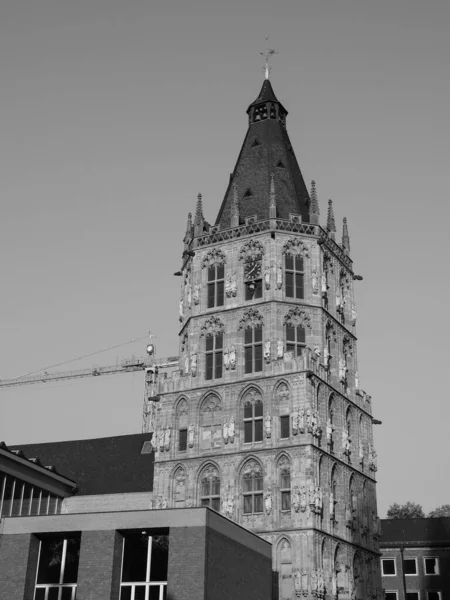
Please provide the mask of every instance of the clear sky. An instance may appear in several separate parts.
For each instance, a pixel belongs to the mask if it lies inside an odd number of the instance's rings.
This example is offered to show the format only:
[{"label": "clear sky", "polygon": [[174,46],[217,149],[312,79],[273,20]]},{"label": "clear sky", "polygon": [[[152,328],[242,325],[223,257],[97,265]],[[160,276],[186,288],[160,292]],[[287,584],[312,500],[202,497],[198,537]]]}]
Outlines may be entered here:
[{"label": "clear sky", "polygon": [[[159,356],[177,353],[179,279],[172,276],[179,267],[187,213],[195,207],[197,192],[202,192],[207,220],[215,219],[248,125],[245,111],[262,86],[261,56],[266,31],[279,54],[273,58],[272,82],[278,97],[289,111],[287,128],[306,181],[316,180],[324,219],[327,199],[333,197],[338,222],[348,216],[355,270],[365,278],[357,284],[360,385],[373,397],[374,416],[384,422],[375,431],[379,459],[378,494],[381,517],[391,502],[418,501],[427,511],[450,500],[448,435],[450,412],[446,381],[449,353],[450,323],[446,313],[450,288],[448,274],[450,210],[449,205],[450,3],[445,0],[321,0],[283,1],[229,0],[220,3],[206,0],[3,0],[0,9],[0,242],[1,263],[0,336],[0,378],[12,377],[154,332]],[[59,384],[0,390],[0,438],[8,444],[106,436],[140,431],[144,382],[142,373]],[[144,341],[66,367],[114,363],[117,358],[146,353]]]}]

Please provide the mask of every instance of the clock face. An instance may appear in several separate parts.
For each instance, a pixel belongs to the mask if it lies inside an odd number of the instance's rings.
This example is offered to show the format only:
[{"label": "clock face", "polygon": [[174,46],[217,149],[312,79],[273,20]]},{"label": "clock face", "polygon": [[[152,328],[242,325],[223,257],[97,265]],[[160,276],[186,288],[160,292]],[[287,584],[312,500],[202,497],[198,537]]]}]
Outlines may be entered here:
[{"label": "clock face", "polygon": [[260,279],[262,270],[261,261],[257,260],[250,260],[245,262],[244,267],[244,276],[246,281],[250,281]]}]

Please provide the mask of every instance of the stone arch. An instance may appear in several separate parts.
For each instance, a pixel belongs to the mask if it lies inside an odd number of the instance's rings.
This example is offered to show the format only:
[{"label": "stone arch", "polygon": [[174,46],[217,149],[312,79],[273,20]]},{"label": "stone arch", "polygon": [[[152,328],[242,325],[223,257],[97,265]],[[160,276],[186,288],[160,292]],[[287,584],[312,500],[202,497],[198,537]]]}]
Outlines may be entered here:
[{"label": "stone arch", "polygon": [[365,592],[363,565],[363,561],[358,551],[356,551],[353,558],[352,570],[352,574],[350,578],[349,585],[349,594],[351,599],[362,600],[366,597]]},{"label": "stone arch", "polygon": [[273,395],[275,402],[274,401],[275,406],[278,410],[278,415],[281,417],[287,417],[289,420],[290,410],[291,409],[290,402],[291,392],[290,387],[287,381],[283,380],[278,381],[274,387],[274,391]]},{"label": "stone arch", "polygon": [[294,588],[293,563],[293,554],[292,543],[288,536],[283,535],[276,544],[276,567],[279,574],[279,594],[280,598],[290,598],[293,596]]},{"label": "stone arch", "polygon": [[221,473],[218,464],[214,461],[208,460],[198,469],[197,476],[197,491],[199,500],[198,504],[202,506],[207,506],[219,512],[220,508],[221,480]]},{"label": "stone arch", "polygon": [[172,487],[172,506],[175,508],[184,508],[186,504],[186,498],[187,476],[186,470],[182,464],[177,464],[172,471],[171,479]]},{"label": "stone arch", "polygon": [[262,243],[258,240],[254,239],[250,239],[249,241],[244,244],[241,248],[239,252],[239,260],[261,260],[264,254],[264,247]]},{"label": "stone arch", "polygon": [[284,325],[297,326],[301,326],[310,330],[312,330],[312,325],[310,313],[306,310],[302,308],[296,306],[289,309],[286,313],[283,321]]},{"label": "stone arch", "polygon": [[257,309],[251,307],[244,311],[239,321],[238,330],[254,328],[259,327],[263,327],[264,323],[264,318],[262,313]]},{"label": "stone arch", "polygon": [[346,557],[344,548],[339,542],[335,549],[334,556],[332,578],[332,591],[333,597],[337,597],[337,592],[339,588],[345,589],[346,585]]},{"label": "stone arch", "polygon": [[222,422],[223,416],[222,405],[222,401],[219,395],[214,392],[211,392],[206,394],[200,402],[199,407],[200,439],[200,450],[213,450],[221,447],[222,439]]},{"label": "stone arch", "polygon": [[181,396],[176,402],[175,406],[176,424],[176,429],[187,429],[189,424],[189,402],[185,396]]},{"label": "stone arch", "polygon": [[264,469],[260,460],[253,456],[249,456],[243,461],[238,471],[239,475],[239,483],[237,489],[241,489],[241,494],[240,509],[243,515],[261,514],[264,510],[263,504],[264,484]]},{"label": "stone arch", "polygon": [[224,252],[218,248],[215,248],[206,253],[207,254],[203,257],[202,264],[202,268],[208,267],[214,265],[224,265],[226,262],[226,257]]},{"label": "stone arch", "polygon": [[292,256],[301,256],[309,258],[309,253],[310,249],[308,245],[304,241],[297,237],[294,237],[287,240],[283,246],[282,253]]}]

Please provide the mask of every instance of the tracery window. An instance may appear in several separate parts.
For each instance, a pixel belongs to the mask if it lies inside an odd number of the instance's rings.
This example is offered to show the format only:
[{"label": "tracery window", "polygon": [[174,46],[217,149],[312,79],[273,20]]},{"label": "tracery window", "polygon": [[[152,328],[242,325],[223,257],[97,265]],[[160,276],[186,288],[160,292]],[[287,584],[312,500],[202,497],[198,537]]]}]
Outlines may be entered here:
[{"label": "tracery window", "polygon": [[206,336],[206,371],[205,375],[207,380],[222,378],[223,370],[223,333],[219,332],[214,335],[210,334]]},{"label": "tracery window", "polygon": [[218,471],[213,467],[208,467],[202,475],[200,485],[201,485],[200,492],[201,506],[206,506],[220,512],[220,479]]},{"label": "tracery window", "polygon": [[200,445],[202,450],[211,450],[220,448],[222,440],[221,430],[222,426],[222,408],[220,399],[213,394],[210,394],[203,403],[201,409],[201,436]]},{"label": "tracery window", "polygon": [[179,467],[176,471],[174,475],[173,482],[173,499],[175,508],[182,508],[185,506],[186,490],[186,473],[183,467]]},{"label": "tracery window", "polygon": [[280,598],[291,598],[293,594],[292,560],[292,551],[291,544],[285,539],[280,542],[278,549],[278,561],[279,565],[278,567],[280,575]]},{"label": "tracery window", "polygon": [[222,306],[224,305],[224,264],[213,264],[208,267],[207,302],[207,307],[210,308]]},{"label": "tracery window", "polygon": [[261,513],[263,512],[263,476],[260,466],[255,463],[243,476],[243,513],[247,515]]},{"label": "tracery window", "polygon": [[244,334],[244,343],[245,365],[245,373],[261,372],[263,369],[263,331],[261,326],[256,325],[255,327],[246,327]]},{"label": "tracery window", "polygon": [[285,327],[286,345],[286,352],[292,352],[294,357],[298,356],[302,356],[303,350],[306,346],[306,339],[305,330],[302,325],[295,325],[291,323],[286,323]]},{"label": "tracery window", "polygon": [[291,507],[291,482],[290,471],[288,467],[282,467],[280,473],[280,483],[281,505],[281,511],[290,511]]},{"label": "tracery window", "polygon": [[260,398],[253,401],[249,399],[244,403],[244,443],[259,442],[263,440],[263,404]]},{"label": "tracery window", "polygon": [[300,299],[304,299],[304,264],[303,257],[298,255],[294,256],[290,254],[285,254],[285,291],[286,297]]}]

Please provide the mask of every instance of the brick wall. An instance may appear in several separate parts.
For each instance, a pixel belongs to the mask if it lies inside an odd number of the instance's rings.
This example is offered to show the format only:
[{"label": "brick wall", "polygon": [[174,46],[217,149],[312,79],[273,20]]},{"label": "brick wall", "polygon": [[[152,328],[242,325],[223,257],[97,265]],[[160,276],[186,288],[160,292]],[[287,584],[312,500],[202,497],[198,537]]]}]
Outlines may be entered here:
[{"label": "brick wall", "polygon": [[170,528],[169,547],[168,586],[167,600],[203,600],[205,596],[206,527],[179,527],[181,528]]},{"label": "brick wall", "polygon": [[34,536],[30,534],[0,536],[0,598],[6,600],[32,600],[34,595],[34,588],[38,558],[39,548],[39,540]]},{"label": "brick wall", "polygon": [[122,537],[117,531],[88,531],[82,533],[78,577],[77,600],[118,600],[120,591],[120,579],[122,548]]}]

